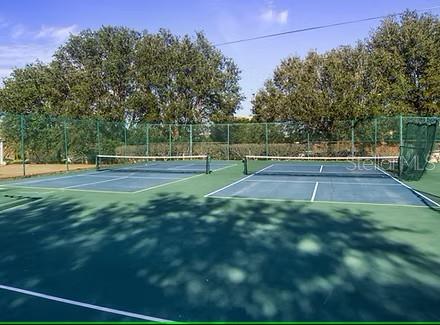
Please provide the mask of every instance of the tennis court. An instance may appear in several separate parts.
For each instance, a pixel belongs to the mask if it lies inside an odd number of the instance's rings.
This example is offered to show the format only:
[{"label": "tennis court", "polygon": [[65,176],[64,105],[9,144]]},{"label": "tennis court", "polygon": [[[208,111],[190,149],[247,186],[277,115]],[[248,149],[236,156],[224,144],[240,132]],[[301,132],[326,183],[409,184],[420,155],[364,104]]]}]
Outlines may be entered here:
[{"label": "tennis court", "polygon": [[[399,320],[438,320],[439,275],[437,271],[440,265],[438,234],[440,223],[438,211],[427,205],[421,206],[409,191],[405,204],[363,204],[368,199],[359,189],[392,189],[397,198],[404,198],[404,187],[388,177],[343,177],[333,175],[347,172],[341,163],[322,167],[321,174],[328,172],[333,176],[313,176],[284,175],[316,172],[316,167],[295,163],[295,168],[283,163],[256,174],[252,165],[247,175],[243,175],[243,165],[238,161],[210,161],[211,173],[207,174],[205,160],[167,161],[160,167],[131,158],[129,166],[122,166],[120,161],[110,160],[118,168],[112,168],[104,163],[96,170],[29,178],[25,180],[2,183],[0,190],[0,308],[3,321],[266,321]],[[249,192],[253,199],[227,200],[205,195],[236,183],[245,190],[246,179],[256,183],[261,195],[257,198],[255,188]],[[349,182],[346,192],[361,197],[363,202],[329,204],[322,199],[324,192],[343,189],[338,182]],[[308,202],[317,181],[323,192],[315,194],[315,203],[291,200],[292,193]],[[130,176],[141,184],[133,191],[126,185],[118,185],[131,180]],[[433,182],[435,190],[440,174],[438,169],[427,177]],[[163,177],[164,187],[149,181],[150,175]],[[176,169],[192,170],[195,164],[199,172],[176,173]],[[258,170],[274,164],[256,161]],[[103,180],[109,182],[85,185]],[[144,171],[151,167],[155,172]]]},{"label": "tennis court", "polygon": [[232,166],[232,163],[220,162],[207,162],[208,156],[178,157],[151,157],[150,161],[147,157],[119,156],[108,156],[102,155],[97,157],[99,163],[96,170],[88,171],[80,171],[69,174],[62,174],[26,179],[3,184],[4,187],[52,189],[61,190],[92,191],[131,193],[137,193],[149,190],[179,182],[208,173]]},{"label": "tennis court", "polygon": [[259,159],[259,161],[246,160],[247,164],[245,168],[254,170],[247,170],[249,175],[210,193],[205,197],[230,198],[241,198],[259,200],[284,200],[318,202],[328,202],[401,205],[416,206],[439,206],[437,203],[398,180],[386,171],[393,164],[397,157],[389,157],[385,162],[384,158],[378,163],[383,166],[378,166],[377,162],[370,158],[360,159],[349,161],[350,157],[337,160],[337,158],[316,158],[305,160],[300,157],[295,158],[281,157],[263,157],[251,156],[247,159]]}]

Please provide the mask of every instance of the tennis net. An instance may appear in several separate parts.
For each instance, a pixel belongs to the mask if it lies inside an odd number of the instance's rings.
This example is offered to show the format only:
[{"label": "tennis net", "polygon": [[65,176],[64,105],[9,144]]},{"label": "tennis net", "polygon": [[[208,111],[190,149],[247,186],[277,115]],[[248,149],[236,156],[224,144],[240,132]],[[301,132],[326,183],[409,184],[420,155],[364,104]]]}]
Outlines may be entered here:
[{"label": "tennis net", "polygon": [[152,173],[156,172],[161,173],[210,173],[210,159],[208,155],[182,156],[128,156],[106,155],[96,155],[96,166],[97,170],[106,171],[129,172],[148,172]]},{"label": "tennis net", "polygon": [[244,173],[247,175],[270,175],[293,176],[316,176],[339,177],[390,177],[390,173],[397,174],[399,169],[399,156],[373,157],[287,157],[265,156],[246,156],[243,161],[244,165]]}]

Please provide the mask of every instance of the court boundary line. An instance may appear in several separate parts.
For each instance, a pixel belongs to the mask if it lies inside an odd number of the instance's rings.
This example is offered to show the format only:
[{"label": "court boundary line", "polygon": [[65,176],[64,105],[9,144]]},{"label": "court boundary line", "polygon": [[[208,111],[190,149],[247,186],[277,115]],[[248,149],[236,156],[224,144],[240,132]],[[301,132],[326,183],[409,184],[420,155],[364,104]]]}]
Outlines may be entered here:
[{"label": "court boundary line", "polygon": [[223,196],[208,196],[211,198],[217,199],[221,199],[251,201],[259,201],[280,202],[278,203],[285,202],[299,203],[318,204],[331,204],[354,205],[361,205],[376,206],[399,207],[424,208],[433,208],[426,205],[415,205],[403,204],[381,203],[358,202],[350,201],[315,201],[311,202],[310,200],[296,199],[284,199],[262,198],[243,197]]},{"label": "court boundary line", "polygon": [[[28,179],[24,178],[22,180],[17,181],[19,182],[13,181],[10,183],[4,184],[7,185],[9,184],[14,185],[20,185],[20,183],[22,183],[26,182],[26,184],[31,184],[49,180],[57,180],[62,179],[75,177],[80,176],[75,174],[76,175],[65,175],[56,177],[52,177],[49,175],[37,175],[33,177],[38,177],[38,179],[32,179],[30,175]],[[81,176],[89,176],[93,174],[85,174],[85,173]]]},{"label": "court boundary line", "polygon": [[175,322],[173,321],[159,318],[141,314],[130,312],[97,305],[86,303],[64,298],[54,296],[42,293],[37,292],[14,287],[0,284],[0,288],[7,291],[19,293],[40,298],[44,299],[58,302],[70,305],[73,305],[94,310],[96,311],[107,312],[113,314],[135,318],[145,320],[156,322]]},{"label": "court boundary line", "polygon": [[77,192],[84,192],[99,193],[103,193],[124,194],[132,194],[135,192],[123,191],[115,191],[95,190],[89,190],[73,188],[64,188],[48,187],[44,187],[36,186],[38,187],[33,186],[9,185],[1,185],[1,188],[22,189],[37,189],[50,190],[54,192],[68,191]]},{"label": "court boundary line", "polygon": [[264,171],[264,170],[273,166],[273,164],[270,165],[262,169],[257,172],[240,179],[219,189],[216,190],[204,195],[205,199],[207,197],[209,197],[214,194],[228,188],[232,186],[240,183],[260,172]]},{"label": "court boundary line", "polygon": [[[401,186],[400,184],[396,184],[394,183],[390,184],[374,183],[358,182],[360,183],[338,182],[329,182],[319,181],[319,183],[323,184],[327,184],[348,185],[356,185],[377,186]],[[294,183],[303,184],[313,184],[317,182],[315,181],[297,181],[277,180],[245,180],[245,182],[254,182],[259,183],[257,182],[266,183],[291,183],[296,184]]]},{"label": "court boundary line", "polygon": [[203,173],[204,174],[199,174],[192,176],[182,178],[174,181],[156,185],[151,187],[145,188],[137,191],[129,192],[127,193],[135,194],[144,192],[155,189],[172,184],[173,184],[191,179],[202,176],[207,175]]},{"label": "court boundary line", "polygon": [[[206,174],[199,174],[193,176],[181,178],[176,180],[177,181],[168,182],[154,186],[141,189],[137,191],[127,191],[93,190],[63,187],[58,188],[54,187],[47,187],[33,186],[11,185],[0,185],[0,188],[8,188],[17,189],[21,188],[26,189],[40,189],[56,191],[71,191],[84,192],[99,193],[122,194],[130,195],[139,193],[154,189],[171,184],[201,176]],[[83,184],[79,185],[74,185],[78,187],[85,185]]]},{"label": "court boundary line", "polygon": [[78,187],[92,185],[104,183],[115,181],[119,181],[120,180],[125,179],[128,177],[126,176],[119,176],[121,177],[116,177],[116,178],[99,181],[86,183],[73,185],[64,187],[61,189],[70,189]]},{"label": "court boundary line", "polygon": [[309,200],[312,202],[314,202],[316,195],[319,184],[319,182],[316,182],[315,185],[312,195],[311,199]]},{"label": "court boundary line", "polygon": [[387,172],[378,167],[376,167],[377,169],[394,180],[395,181],[404,187],[408,189],[418,196],[419,196],[433,204],[438,208],[440,208],[440,204],[434,201],[428,197],[419,192],[415,189],[399,180]]}]

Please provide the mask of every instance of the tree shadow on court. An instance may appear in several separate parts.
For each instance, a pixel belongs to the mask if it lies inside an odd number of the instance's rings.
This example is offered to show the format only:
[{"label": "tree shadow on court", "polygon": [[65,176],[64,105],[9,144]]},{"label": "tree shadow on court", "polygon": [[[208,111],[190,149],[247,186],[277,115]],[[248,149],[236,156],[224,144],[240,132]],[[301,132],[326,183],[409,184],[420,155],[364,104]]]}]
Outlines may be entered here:
[{"label": "tree shadow on court", "polygon": [[[179,321],[318,321],[438,320],[440,301],[440,256],[416,244],[415,238],[433,237],[440,222],[430,221],[430,227],[397,226],[364,210],[333,208],[325,210],[304,204],[271,204],[259,201],[232,201],[216,199],[203,200],[179,194],[163,194],[137,204],[115,202],[98,209],[74,200],[47,199],[35,202],[21,209],[6,211],[0,215],[0,284],[7,285],[88,303]],[[129,320],[120,316],[88,310],[2,290],[0,296],[1,320]]]}]

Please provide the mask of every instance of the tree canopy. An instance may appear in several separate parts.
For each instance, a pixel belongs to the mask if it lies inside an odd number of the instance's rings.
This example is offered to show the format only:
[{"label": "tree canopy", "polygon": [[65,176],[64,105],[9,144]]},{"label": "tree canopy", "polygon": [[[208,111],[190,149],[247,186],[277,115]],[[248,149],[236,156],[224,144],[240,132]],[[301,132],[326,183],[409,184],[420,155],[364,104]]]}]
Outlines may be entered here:
[{"label": "tree canopy", "polygon": [[405,114],[428,115],[440,114],[440,76],[438,72],[440,67],[440,22],[438,18],[429,14],[420,15],[409,11],[399,18],[388,18],[366,39],[353,46],[343,46],[321,54],[311,50],[304,58],[294,56],[284,59],[275,70],[272,78],[267,80],[263,88],[259,90],[253,99],[253,108],[254,118],[258,121],[290,120],[303,122],[311,128],[323,130],[332,130],[335,120],[348,119],[361,120],[379,115],[390,115]]},{"label": "tree canopy", "polygon": [[224,120],[230,118],[238,108],[242,97],[238,83],[240,71],[233,61],[226,57],[207,40],[203,33],[197,33],[193,38],[187,35],[178,37],[165,30],[161,30],[157,33],[139,32],[123,27],[113,27],[107,26],[95,31],[85,30],[78,35],[73,35],[55,53],[51,62],[47,64],[36,62],[15,70],[10,77],[5,80],[4,86],[0,91],[0,108],[6,112],[27,113],[42,112],[55,115],[65,115],[74,117],[91,116],[114,120],[123,120],[133,124],[141,121],[179,123],[197,123],[208,121]]}]

